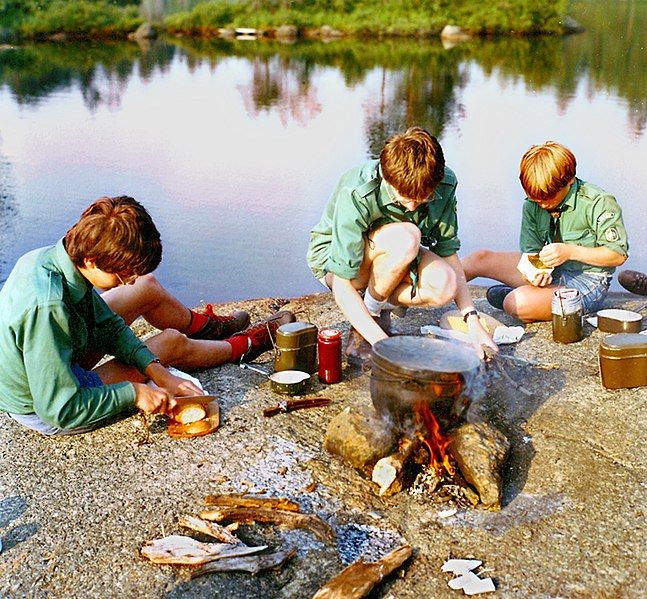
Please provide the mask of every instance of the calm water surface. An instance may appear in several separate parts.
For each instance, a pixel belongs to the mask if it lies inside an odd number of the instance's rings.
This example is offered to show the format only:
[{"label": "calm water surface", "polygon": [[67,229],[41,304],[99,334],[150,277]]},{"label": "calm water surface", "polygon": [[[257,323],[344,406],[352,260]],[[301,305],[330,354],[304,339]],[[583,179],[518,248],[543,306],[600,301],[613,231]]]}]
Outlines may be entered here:
[{"label": "calm water surface", "polygon": [[518,182],[518,160],[529,145],[555,138],[573,149],[578,159],[578,174],[615,194],[623,208],[632,246],[627,268],[647,270],[647,223],[644,198],[647,181],[647,2],[573,2],[575,18],[587,26],[587,33],[566,38],[476,41],[447,49],[436,41],[302,43],[290,46],[273,43],[169,40],[142,47],[135,44],[45,44],[0,51],[0,282],[4,281],[17,257],[35,247],[56,242],[89,202],[102,195],[129,194],[149,208],[161,232],[166,250],[158,275],[184,302],[222,301],[272,295],[292,296],[321,289],[304,263],[309,230],[316,222],[341,172],[377,154],[388,136],[412,124],[424,125],[440,137],[448,162],[459,176],[459,220],[463,254],[480,247],[516,250],[523,193]]}]

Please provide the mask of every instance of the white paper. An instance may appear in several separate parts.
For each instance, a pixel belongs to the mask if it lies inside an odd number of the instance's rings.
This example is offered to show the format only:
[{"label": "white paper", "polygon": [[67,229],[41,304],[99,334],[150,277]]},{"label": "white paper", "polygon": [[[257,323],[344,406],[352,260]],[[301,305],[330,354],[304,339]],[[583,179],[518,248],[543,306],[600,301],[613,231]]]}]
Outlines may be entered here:
[{"label": "white paper", "polygon": [[[188,374],[173,367],[168,367],[167,370],[173,375],[184,379],[193,382],[200,390],[205,391],[200,381],[196,378]],[[152,381],[148,381],[148,385],[155,389],[159,387]]]},{"label": "white paper", "polygon": [[469,582],[462,587],[463,592],[468,595],[472,595],[491,592],[495,592],[496,588],[491,578],[481,579],[476,576],[476,580]]},{"label": "white paper", "polygon": [[586,320],[590,325],[596,328],[597,328],[597,316],[589,316],[591,317],[587,317]]},{"label": "white paper", "polygon": [[474,584],[482,580],[474,573],[469,571],[449,581],[448,584],[449,587],[455,590],[459,590],[470,584]]},{"label": "white paper", "polygon": [[525,331],[522,326],[500,326],[495,329],[493,336],[493,340],[497,345],[517,343],[521,339]]},{"label": "white paper", "polygon": [[444,563],[441,569],[444,572],[451,572],[455,574],[465,574],[476,568],[482,564],[482,560],[458,559],[450,559]]}]

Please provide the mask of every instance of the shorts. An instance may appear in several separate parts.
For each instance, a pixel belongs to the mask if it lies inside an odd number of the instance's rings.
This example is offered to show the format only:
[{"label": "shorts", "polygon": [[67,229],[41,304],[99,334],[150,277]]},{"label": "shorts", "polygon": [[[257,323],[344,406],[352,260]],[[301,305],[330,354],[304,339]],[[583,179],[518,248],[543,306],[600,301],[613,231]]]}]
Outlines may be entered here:
[{"label": "shorts", "polygon": [[[93,424],[72,429],[62,429],[46,423],[35,413],[31,413],[25,415],[9,413],[9,416],[17,422],[24,426],[47,436],[58,436],[79,434],[91,431],[101,426],[102,421]],[[82,368],[78,364],[73,364],[71,369],[82,388],[91,388],[103,386],[103,383],[97,373],[93,371],[88,371]]]},{"label": "shorts", "polygon": [[583,308],[585,313],[590,313],[598,311],[601,307],[608,293],[612,276],[605,273],[597,273],[575,272],[557,267],[552,273],[553,279],[553,284],[569,288],[577,289],[580,293],[583,303]]}]

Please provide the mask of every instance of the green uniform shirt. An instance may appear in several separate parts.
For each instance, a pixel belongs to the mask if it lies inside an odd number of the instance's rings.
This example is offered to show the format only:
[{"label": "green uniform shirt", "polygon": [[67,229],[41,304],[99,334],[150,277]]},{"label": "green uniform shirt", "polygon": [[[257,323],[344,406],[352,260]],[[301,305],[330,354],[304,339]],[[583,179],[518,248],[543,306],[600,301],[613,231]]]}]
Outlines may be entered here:
[{"label": "green uniform shirt", "polygon": [[156,358],[118,315],[114,313],[72,263],[61,240],[56,245],[32,251],[19,259],[0,292],[0,410],[18,414],[36,413],[45,423],[65,429],[88,425],[132,406],[136,396],[133,384],[126,382],[94,388],[81,388],[70,368],[90,350],[99,350],[143,371]]},{"label": "green uniform shirt", "polygon": [[372,160],[357,168],[351,170],[342,176],[319,222],[311,232],[307,258],[308,264],[314,275],[320,280],[329,271],[349,281],[358,275],[364,256],[365,234],[391,222],[411,222],[417,225],[422,233],[422,244],[443,258],[456,253],[460,246],[456,210],[456,195],[457,179],[450,169],[446,167],[444,178],[437,187],[431,200],[410,213],[392,199],[392,188],[382,177],[378,160]]},{"label": "green uniform shirt", "polygon": [[[568,194],[557,208],[561,213],[559,220],[559,235],[563,243],[589,247],[604,246],[624,256],[628,255],[628,240],[622,217],[622,211],[614,197],[596,186],[576,178]],[[524,203],[520,237],[520,248],[523,253],[538,253],[545,245],[555,241],[551,235],[551,216],[548,211],[542,208],[535,202],[527,198]],[[564,263],[561,267],[577,272],[593,272],[613,274],[615,267],[595,266],[572,260]]]}]

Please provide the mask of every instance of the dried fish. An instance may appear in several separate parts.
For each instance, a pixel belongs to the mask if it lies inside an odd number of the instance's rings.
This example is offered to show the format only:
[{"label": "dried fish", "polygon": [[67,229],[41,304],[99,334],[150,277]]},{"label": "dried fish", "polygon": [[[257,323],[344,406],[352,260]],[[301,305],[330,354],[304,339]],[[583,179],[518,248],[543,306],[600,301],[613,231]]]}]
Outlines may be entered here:
[{"label": "dried fish", "polygon": [[289,511],[300,512],[300,505],[286,498],[266,498],[256,497],[234,494],[213,494],[205,497],[205,504],[226,507],[236,507],[278,509]]},{"label": "dried fish", "polygon": [[313,599],[359,599],[366,596],[373,588],[392,572],[403,564],[412,555],[412,548],[408,545],[402,545],[376,562],[365,562],[361,560],[356,561],[330,580],[314,595]]},{"label": "dried fish", "polygon": [[267,548],[266,546],[249,547],[243,544],[235,545],[223,543],[202,543],[190,537],[178,535],[171,535],[166,537],[148,542],[141,550],[142,556],[155,563],[166,564],[200,565],[219,559],[243,556],[259,552]]},{"label": "dried fish", "polygon": [[231,544],[238,544],[242,542],[226,528],[221,526],[214,522],[207,521],[194,516],[185,515],[178,518],[178,524],[183,527],[187,528],[194,531],[202,533],[215,538],[224,543]]},{"label": "dried fish", "polygon": [[222,507],[200,513],[201,518],[212,521],[234,521],[244,523],[258,522],[271,523],[292,528],[299,528],[308,529],[324,542],[333,543],[335,538],[334,532],[328,524],[315,515],[297,513],[293,511],[266,508]]},{"label": "dried fish", "polygon": [[199,568],[192,573],[192,578],[194,578],[208,573],[219,572],[244,571],[256,574],[261,571],[281,566],[296,554],[296,548],[290,548],[270,554],[259,556],[232,558],[210,562]]}]

